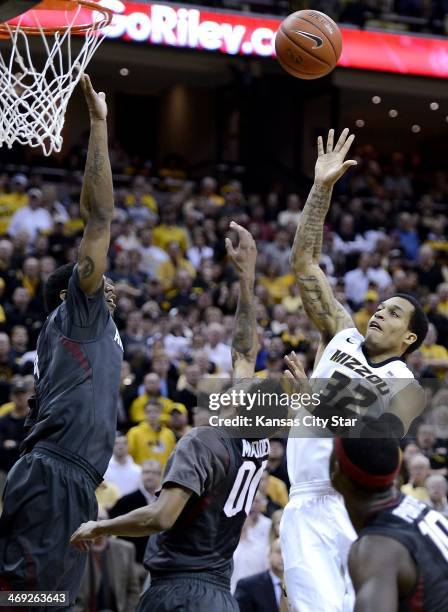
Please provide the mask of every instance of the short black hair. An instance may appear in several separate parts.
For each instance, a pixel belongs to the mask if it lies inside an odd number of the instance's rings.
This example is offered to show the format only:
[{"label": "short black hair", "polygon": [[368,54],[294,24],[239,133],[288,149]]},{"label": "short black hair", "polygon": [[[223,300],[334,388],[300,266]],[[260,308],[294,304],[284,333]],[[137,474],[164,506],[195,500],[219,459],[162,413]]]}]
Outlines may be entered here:
[{"label": "short black hair", "polygon": [[413,295],[405,293],[398,293],[391,297],[398,297],[406,300],[412,304],[415,309],[410,318],[409,325],[409,330],[417,336],[417,340],[408,347],[402,356],[405,357],[419,348],[422,344],[427,334],[428,330],[429,322],[421,304]]},{"label": "short black hair", "polygon": [[68,289],[69,281],[73,273],[75,265],[73,262],[59,267],[49,276],[44,288],[44,298],[47,311],[49,313],[56,309],[61,303],[60,292]]},{"label": "short black hair", "polygon": [[[401,457],[399,443],[397,439],[393,438],[340,438],[345,454],[353,465],[366,474],[367,481],[367,475],[376,476],[386,476],[391,474],[397,470],[400,464]],[[373,487],[370,485],[365,488],[371,490],[375,488],[378,490],[389,487]],[[360,482],[356,482],[356,485],[363,488]]]}]

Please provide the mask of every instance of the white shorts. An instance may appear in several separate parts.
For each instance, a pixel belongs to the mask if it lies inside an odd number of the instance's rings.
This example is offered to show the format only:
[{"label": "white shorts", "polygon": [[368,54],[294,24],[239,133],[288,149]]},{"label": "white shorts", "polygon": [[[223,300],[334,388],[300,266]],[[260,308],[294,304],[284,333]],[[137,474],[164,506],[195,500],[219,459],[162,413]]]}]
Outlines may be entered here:
[{"label": "white shorts", "polygon": [[284,575],[289,609],[295,612],[352,612],[354,607],[354,591],[349,577],[347,563],[350,546],[356,538],[356,534],[351,524],[341,497],[329,487],[316,492],[308,491],[292,496],[284,511],[280,526],[280,535],[284,566]]}]

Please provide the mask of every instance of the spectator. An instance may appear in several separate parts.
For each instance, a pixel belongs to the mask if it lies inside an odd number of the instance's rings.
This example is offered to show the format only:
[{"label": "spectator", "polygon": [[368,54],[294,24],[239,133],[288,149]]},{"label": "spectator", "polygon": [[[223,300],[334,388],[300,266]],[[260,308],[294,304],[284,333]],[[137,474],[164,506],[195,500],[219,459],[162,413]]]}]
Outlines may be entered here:
[{"label": "spectator", "polygon": [[412,496],[421,501],[426,502],[428,501],[428,494],[425,488],[425,482],[430,473],[430,462],[428,458],[421,454],[416,454],[409,462],[408,466],[410,477],[408,483],[403,485],[401,488],[402,493]]},{"label": "spectator", "polygon": [[188,235],[185,229],[177,225],[176,224],[176,214],[175,209],[172,205],[164,207],[161,213],[162,219],[162,223],[154,228],[153,233],[153,244],[167,251],[170,243],[176,243],[180,250],[181,254],[186,253],[189,245]]},{"label": "spectator", "polygon": [[283,594],[283,563],[280,545],[280,541],[277,537],[270,545],[269,554],[269,569],[261,573],[239,580],[236,587],[235,596],[241,610],[245,612],[278,612],[280,609],[281,601]]},{"label": "spectator", "polygon": [[234,593],[238,581],[246,577],[266,570],[269,566],[268,556],[269,546],[269,534],[271,526],[271,520],[262,514],[262,509],[266,501],[263,495],[258,491],[255,496],[252,506],[243,528],[240,541],[234,553],[234,567],[231,582],[231,589]]},{"label": "spectator", "polygon": [[278,478],[270,476],[268,471],[266,469],[263,473],[260,481],[259,490],[266,500],[266,505],[263,510],[263,514],[271,518],[274,512],[284,507],[288,500],[288,493],[285,484]]},{"label": "spectator", "polygon": [[443,380],[448,369],[448,349],[437,343],[437,332],[435,326],[430,323],[428,327],[428,331],[424,341],[420,348],[420,350],[423,356],[426,367],[430,367],[436,374],[439,378]]},{"label": "spectator", "polygon": [[269,474],[276,477],[285,483],[287,489],[288,491],[290,486],[286,464],[286,460],[285,445],[281,439],[273,438],[270,441],[270,451],[267,469]]},{"label": "spectator", "polygon": [[275,235],[275,240],[267,245],[264,250],[264,254],[271,260],[276,262],[278,266],[278,271],[279,275],[284,275],[289,273],[290,269],[289,258],[291,247],[291,242],[289,234],[285,229],[279,229]]},{"label": "spectator", "polygon": [[0,418],[0,471],[7,473],[20,457],[20,444],[25,438],[25,421],[29,411],[28,401],[29,395],[26,384],[22,379],[18,379],[12,387],[11,391],[12,409]]},{"label": "spectator", "polygon": [[159,247],[153,245],[152,240],[152,230],[145,227],[140,231],[139,236],[140,243],[139,250],[141,255],[141,259],[139,267],[140,271],[150,278],[154,278],[160,265],[168,260],[169,258],[166,252]]},{"label": "spectator", "polygon": [[448,499],[447,501],[448,484],[446,478],[441,475],[431,475],[426,479],[425,485],[429,498],[428,505],[439,512],[447,518],[448,518]]},{"label": "spectator", "polygon": [[204,260],[211,259],[214,253],[212,248],[206,244],[206,238],[203,229],[199,228],[195,228],[193,231],[193,246],[187,250],[187,257],[195,269],[198,270],[201,266]]},{"label": "spectator", "polygon": [[441,266],[435,261],[434,252],[430,245],[424,245],[419,249],[417,271],[419,284],[431,292],[435,292],[437,287],[445,280],[443,275]]},{"label": "spectator", "polygon": [[110,508],[114,506],[117,501],[121,496],[120,491],[116,485],[110,482],[103,480],[97,488],[95,492],[99,510],[100,513],[107,513]]},{"label": "spectator", "polygon": [[[132,492],[120,498],[108,513],[111,519],[117,517],[149,504],[156,500],[156,492],[159,487],[162,471],[160,463],[154,460],[149,460],[142,463],[141,481],[136,489]],[[134,544],[136,548],[136,559],[137,563],[142,564],[148,536],[135,538],[131,537],[122,538]]]},{"label": "spectator", "polygon": [[11,356],[11,349],[10,340],[8,334],[0,332],[0,406],[9,400],[10,384],[14,375],[20,373],[20,368]]},{"label": "spectator", "polygon": [[209,360],[215,364],[218,372],[223,374],[224,376],[228,375],[232,368],[232,362],[230,346],[229,346],[223,342],[224,327],[217,323],[215,323],[208,326],[206,330],[206,334],[208,342],[204,348],[204,350],[208,356]]},{"label": "spectator", "polygon": [[135,423],[139,423],[143,421],[145,417],[145,407],[150,401],[155,402],[161,405],[163,413],[167,413],[168,409],[173,404],[172,400],[161,395],[161,383],[160,376],[154,372],[153,372],[146,375],[143,380],[144,388],[144,393],[135,399],[132,403],[130,409],[130,420]]},{"label": "spectator", "polygon": [[146,460],[153,459],[159,462],[163,469],[176,443],[174,433],[161,423],[162,409],[161,404],[150,399],[144,408],[145,420],[138,425],[131,428],[128,432],[127,437],[129,448],[129,453],[137,464],[141,464]]},{"label": "spectator", "polygon": [[53,221],[51,215],[42,205],[42,194],[41,189],[33,188],[28,191],[28,204],[18,209],[14,214],[12,218],[8,229],[8,233],[11,237],[15,237],[21,232],[26,232],[29,244],[34,242],[39,232],[50,232],[53,226]]},{"label": "spectator", "polygon": [[179,243],[175,241],[170,241],[166,246],[166,250],[169,258],[158,266],[157,272],[157,276],[162,283],[163,287],[167,291],[173,288],[176,275],[180,270],[187,272],[192,279],[196,277],[196,272],[193,266],[182,254]]},{"label": "spectator", "polygon": [[297,226],[300,218],[301,213],[302,205],[299,195],[294,193],[288,195],[286,203],[286,210],[282,211],[278,216],[278,222],[280,226],[285,227],[294,227],[294,230]]},{"label": "spectator", "polygon": [[141,481],[141,477],[142,467],[136,464],[128,452],[128,446],[126,436],[119,432],[117,432],[114,445],[113,454],[110,460],[109,465],[103,479],[114,484],[119,488],[121,497],[137,489]]},{"label": "spectator", "polygon": [[134,612],[138,604],[140,593],[139,577],[135,565],[136,554],[134,545],[119,538],[101,536],[93,542],[89,549],[87,562],[79,590],[75,601],[74,612],[92,612],[96,610],[111,612]]},{"label": "spectator", "polygon": [[17,325],[21,325],[26,327],[30,335],[30,341],[34,346],[43,323],[39,314],[33,307],[31,300],[31,296],[27,288],[17,286],[13,293],[11,302],[6,304],[5,308],[6,320],[6,327],[8,330]]},{"label": "spectator", "polygon": [[346,273],[344,277],[345,285],[345,293],[347,298],[355,308],[361,305],[364,297],[369,289],[371,283],[374,282],[373,277],[375,274],[370,267],[371,261],[371,257],[369,253],[363,253],[359,256],[358,267]]},{"label": "spectator", "polygon": [[356,326],[359,332],[364,336],[366,335],[367,331],[367,326],[371,318],[375,312],[378,306],[379,298],[378,294],[375,290],[371,289],[364,295],[364,303],[363,307],[354,314],[353,318]]},{"label": "spectator", "polygon": [[120,333],[124,351],[124,358],[127,360],[131,360],[136,355],[140,356],[145,355],[147,350],[146,339],[142,332],[142,314],[140,310],[134,310],[129,312],[126,318],[126,326],[124,332]]},{"label": "spectator", "polygon": [[183,404],[177,403],[173,403],[168,410],[167,424],[170,429],[174,434],[176,442],[187,433],[191,428],[188,424],[188,413],[186,408]]}]

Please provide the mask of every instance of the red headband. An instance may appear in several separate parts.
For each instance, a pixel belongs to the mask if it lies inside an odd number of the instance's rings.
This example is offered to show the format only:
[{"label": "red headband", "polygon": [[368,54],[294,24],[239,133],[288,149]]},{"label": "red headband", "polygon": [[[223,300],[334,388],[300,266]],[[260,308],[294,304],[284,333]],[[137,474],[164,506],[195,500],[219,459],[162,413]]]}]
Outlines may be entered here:
[{"label": "red headband", "polygon": [[376,489],[385,488],[392,484],[400,469],[401,461],[400,458],[396,468],[392,473],[381,475],[374,475],[367,472],[355,465],[346,454],[343,444],[342,438],[335,438],[334,445],[335,454],[342,471],[353,481],[369,489]]}]

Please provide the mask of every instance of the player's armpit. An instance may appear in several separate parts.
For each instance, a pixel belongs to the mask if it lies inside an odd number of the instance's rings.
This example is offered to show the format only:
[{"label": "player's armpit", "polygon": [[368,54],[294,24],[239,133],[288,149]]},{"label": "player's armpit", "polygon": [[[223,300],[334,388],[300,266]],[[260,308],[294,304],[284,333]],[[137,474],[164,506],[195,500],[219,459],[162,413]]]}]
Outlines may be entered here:
[{"label": "player's armpit", "polygon": [[322,334],[324,342],[328,342],[336,334],[344,329],[356,327],[350,315],[345,309],[335,298],[330,285],[324,273],[317,264],[311,263],[296,272],[296,276],[304,308],[307,314]]},{"label": "player's armpit", "polygon": [[399,595],[398,584],[398,576],[399,558],[402,553],[398,547],[403,548],[398,542],[382,536],[365,536],[353,544],[349,557],[349,571],[356,594],[355,612],[397,612]]}]

